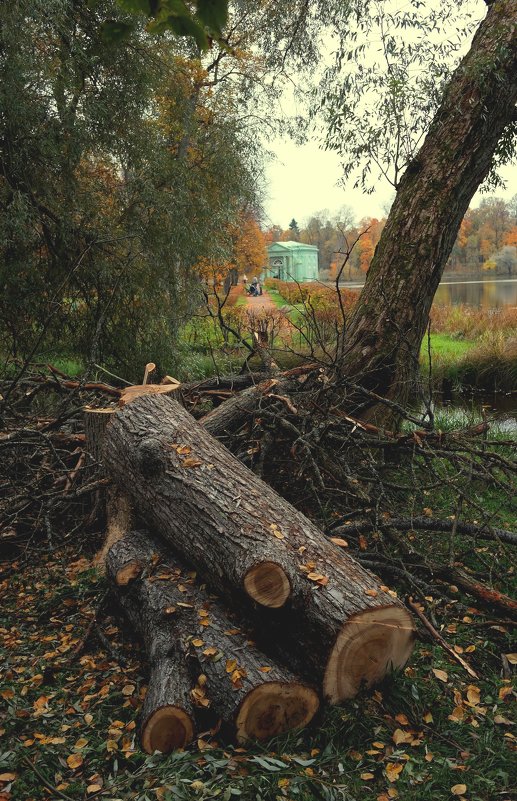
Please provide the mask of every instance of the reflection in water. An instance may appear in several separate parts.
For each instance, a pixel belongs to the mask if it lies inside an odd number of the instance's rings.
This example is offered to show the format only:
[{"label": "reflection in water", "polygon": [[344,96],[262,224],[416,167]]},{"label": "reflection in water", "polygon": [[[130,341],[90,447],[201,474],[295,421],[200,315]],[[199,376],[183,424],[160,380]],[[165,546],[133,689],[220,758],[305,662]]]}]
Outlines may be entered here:
[{"label": "reflection in water", "polygon": [[440,284],[433,301],[440,305],[456,305],[463,304],[479,308],[499,308],[511,306],[517,306],[517,279],[492,280],[452,281]]}]

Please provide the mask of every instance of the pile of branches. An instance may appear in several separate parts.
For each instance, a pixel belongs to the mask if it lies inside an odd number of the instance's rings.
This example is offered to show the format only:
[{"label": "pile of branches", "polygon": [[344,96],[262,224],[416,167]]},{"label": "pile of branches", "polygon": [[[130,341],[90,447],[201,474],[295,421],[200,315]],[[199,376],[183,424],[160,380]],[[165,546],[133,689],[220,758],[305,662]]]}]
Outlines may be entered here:
[{"label": "pile of branches", "polygon": [[[173,395],[246,465],[317,523],[332,540],[389,584],[397,587],[435,639],[443,618],[478,609],[500,622],[510,623],[516,617],[517,603],[502,591],[506,578],[511,579],[517,535],[499,523],[496,504],[484,507],[480,492],[492,492],[510,503],[515,494],[516,461],[512,455],[513,440],[492,439],[487,421],[465,430],[441,433],[401,408],[402,431],[381,430],[346,413],[346,392],[358,393],[355,385],[340,387],[344,402],[335,404],[336,390],[317,363],[270,376],[251,373],[182,385]],[[110,482],[85,447],[83,406],[117,407],[125,388],[107,384],[73,380],[53,368],[39,368],[15,382],[4,382],[0,389],[4,399],[0,438],[0,547],[5,555],[24,552],[31,545],[55,548],[80,529],[90,535],[93,551],[104,532],[105,493]],[[449,508],[437,513],[432,500],[438,493],[449,498]]]}]

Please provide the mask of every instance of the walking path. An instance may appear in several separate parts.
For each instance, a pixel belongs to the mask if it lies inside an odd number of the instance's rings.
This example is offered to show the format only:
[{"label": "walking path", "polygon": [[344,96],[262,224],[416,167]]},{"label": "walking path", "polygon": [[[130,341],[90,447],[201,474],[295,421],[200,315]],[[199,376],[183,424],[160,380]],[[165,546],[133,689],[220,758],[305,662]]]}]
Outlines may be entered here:
[{"label": "walking path", "polygon": [[273,301],[267,292],[268,291],[263,290],[263,294],[260,296],[246,296],[246,307],[251,310],[256,311],[268,311],[277,309],[277,305]]}]

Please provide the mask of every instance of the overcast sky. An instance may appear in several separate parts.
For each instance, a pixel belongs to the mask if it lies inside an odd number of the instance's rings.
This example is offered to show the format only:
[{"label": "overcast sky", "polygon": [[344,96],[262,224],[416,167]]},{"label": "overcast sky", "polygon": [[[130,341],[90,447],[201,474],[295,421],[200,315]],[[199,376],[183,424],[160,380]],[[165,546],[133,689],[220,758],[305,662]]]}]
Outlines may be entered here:
[{"label": "overcast sky", "polygon": [[[393,197],[393,188],[384,180],[380,180],[376,192],[371,195],[364,195],[359,189],[353,189],[353,180],[346,189],[335,186],[340,177],[339,159],[336,153],[319,149],[316,143],[300,146],[289,140],[278,140],[268,145],[276,153],[276,160],[271,162],[266,170],[266,190],[268,196],[265,202],[266,225],[277,224],[286,229],[293,218],[301,225],[314,213],[326,209],[333,215],[344,205],[352,206],[357,222],[364,216],[381,217],[385,215],[384,206],[390,203]],[[509,199],[517,192],[517,166],[509,166],[501,172],[507,183],[506,191],[498,190],[495,195]],[[471,205],[477,206],[483,196],[478,191]]]},{"label": "overcast sky", "polygon": [[[332,217],[344,204],[353,208],[357,223],[364,216],[384,217],[394,197],[394,190],[385,179],[380,179],[374,193],[370,195],[363,194],[361,190],[353,188],[353,179],[344,187],[337,185],[341,175],[339,156],[334,152],[323,150],[317,142],[299,145],[288,139],[267,140],[267,148],[277,156],[267,165],[264,208],[266,225],[277,224],[286,229],[293,218],[302,226],[315,212],[328,210]],[[500,171],[507,185],[506,190],[499,190],[493,194],[509,199],[517,193],[517,164]],[[281,113],[297,115],[306,113],[297,103],[293,92],[287,89],[280,100]],[[483,0],[461,0],[465,5],[461,13],[468,7],[477,15],[477,19],[482,19],[486,13],[486,6]],[[384,0],[392,12],[408,5],[406,0]],[[460,57],[469,47],[468,38],[456,55]],[[478,192],[472,201],[473,206],[479,205],[483,195]],[[431,8],[439,5],[440,0],[427,0],[427,5]],[[371,53],[366,59],[374,58],[378,47],[373,43]],[[330,39],[328,45],[329,58],[333,47]],[[415,34],[407,33],[413,39]]]}]

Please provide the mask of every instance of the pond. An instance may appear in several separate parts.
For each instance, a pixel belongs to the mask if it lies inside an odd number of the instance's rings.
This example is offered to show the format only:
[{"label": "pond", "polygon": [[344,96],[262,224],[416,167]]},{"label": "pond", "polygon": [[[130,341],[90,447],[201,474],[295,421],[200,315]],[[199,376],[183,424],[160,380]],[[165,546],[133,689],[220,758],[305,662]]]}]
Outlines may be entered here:
[{"label": "pond", "polygon": [[[496,279],[480,278],[460,278],[456,276],[444,276],[435,295],[435,303],[442,305],[456,305],[463,304],[478,308],[490,308],[517,307],[517,278],[500,278]],[[364,285],[359,283],[343,283],[344,288],[359,289]]]},{"label": "pond", "polygon": [[435,296],[434,302],[441,305],[456,305],[463,304],[478,308],[488,308],[517,307],[517,278],[502,279],[479,279],[461,280],[455,279],[443,280],[440,284]]}]

